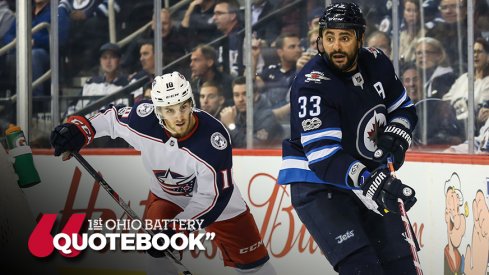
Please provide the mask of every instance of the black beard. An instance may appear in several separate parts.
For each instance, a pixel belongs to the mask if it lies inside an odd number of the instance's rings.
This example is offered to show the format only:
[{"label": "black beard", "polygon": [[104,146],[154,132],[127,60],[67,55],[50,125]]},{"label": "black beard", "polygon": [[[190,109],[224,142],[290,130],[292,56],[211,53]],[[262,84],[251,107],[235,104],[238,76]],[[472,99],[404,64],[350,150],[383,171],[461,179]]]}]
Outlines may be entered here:
[{"label": "black beard", "polygon": [[[346,72],[353,67],[353,65],[355,62],[357,58],[358,52],[356,52],[354,56],[349,56],[347,53],[339,51],[335,51],[330,54],[329,55],[330,64],[332,65],[338,70],[342,72]],[[347,62],[346,64],[339,67],[333,62],[333,55],[337,54],[341,54],[347,57]]]}]

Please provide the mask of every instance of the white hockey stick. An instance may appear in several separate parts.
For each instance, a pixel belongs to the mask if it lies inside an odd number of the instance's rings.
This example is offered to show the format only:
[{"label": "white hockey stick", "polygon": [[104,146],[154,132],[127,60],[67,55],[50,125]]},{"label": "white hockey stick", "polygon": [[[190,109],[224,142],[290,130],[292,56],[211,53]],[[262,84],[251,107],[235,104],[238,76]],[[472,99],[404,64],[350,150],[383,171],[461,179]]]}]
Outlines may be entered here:
[{"label": "white hockey stick", "polygon": [[[71,152],[71,154],[89,173],[109,194],[122,208],[127,214],[131,219],[142,221],[139,217],[130,207],[119,195],[105,180],[79,153],[75,152]],[[165,251],[165,256],[166,256],[173,260],[179,272],[180,275],[192,275],[188,268],[183,265],[171,252]],[[155,233],[151,230],[146,230],[143,226],[142,230],[154,237]]]},{"label": "white hockey stick", "polygon": [[[398,201],[401,218],[404,226],[407,241],[410,246],[410,250],[413,258],[413,262],[416,270],[417,275],[423,275],[423,273],[418,255],[417,250],[414,239],[412,233],[409,219],[402,199],[398,198]],[[391,157],[387,157],[387,165],[393,177],[396,177],[395,171]]]}]

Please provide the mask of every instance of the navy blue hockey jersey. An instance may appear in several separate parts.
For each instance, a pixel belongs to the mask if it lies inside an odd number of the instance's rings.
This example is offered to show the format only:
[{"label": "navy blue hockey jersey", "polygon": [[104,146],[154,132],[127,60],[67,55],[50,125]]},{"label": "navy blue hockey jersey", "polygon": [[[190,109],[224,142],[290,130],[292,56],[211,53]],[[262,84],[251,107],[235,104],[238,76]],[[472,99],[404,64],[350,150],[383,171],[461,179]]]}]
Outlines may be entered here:
[{"label": "navy blue hockey jersey", "polygon": [[415,109],[402,84],[396,75],[391,62],[382,52],[374,48],[360,48],[357,71],[345,74],[331,69],[321,55],[314,57],[297,75],[291,87],[290,99],[291,107],[291,138],[283,141],[283,158],[278,180],[278,184],[287,184],[295,182],[306,182],[324,184],[332,184],[338,187],[350,189],[348,177],[358,172],[359,162],[371,171],[380,165],[373,160],[373,154],[377,147],[376,141],[379,134],[387,124],[393,120],[400,121],[412,131],[417,121]]},{"label": "navy blue hockey jersey", "polygon": [[194,110],[196,124],[190,133],[186,136],[178,139],[169,135],[160,124],[154,112],[154,105],[146,100],[133,107],[126,107],[118,110],[114,107],[98,114],[90,119],[96,131],[96,137],[105,136],[118,137],[122,138],[140,152],[144,166],[149,175],[150,191],[159,197],[172,202],[181,207],[184,211],[177,215],[176,219],[204,219],[203,228],[215,221],[226,220],[243,213],[246,209],[246,205],[232,177],[232,150],[229,134],[223,125],[212,116],[199,110]]}]

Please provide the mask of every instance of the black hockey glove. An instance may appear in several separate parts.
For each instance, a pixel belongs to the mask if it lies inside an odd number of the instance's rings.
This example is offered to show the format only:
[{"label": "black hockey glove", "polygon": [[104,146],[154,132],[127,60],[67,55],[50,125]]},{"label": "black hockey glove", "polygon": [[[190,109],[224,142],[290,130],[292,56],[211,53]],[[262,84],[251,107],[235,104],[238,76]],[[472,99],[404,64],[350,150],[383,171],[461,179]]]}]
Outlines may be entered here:
[{"label": "black hockey glove", "polygon": [[365,181],[361,186],[364,196],[372,200],[382,209],[382,208],[394,213],[399,213],[398,197],[402,200],[407,212],[416,202],[415,193],[414,189],[404,184],[398,179],[392,176],[388,169],[386,167],[382,167],[375,170]]},{"label": "black hockey glove", "polygon": [[[166,256],[165,253],[167,252],[172,253],[174,250],[171,246],[170,244],[167,249],[161,250],[158,249],[152,246],[147,251],[147,253],[151,256],[155,258],[161,258]],[[176,233],[175,231],[171,229],[166,229],[168,230],[158,231],[160,232],[155,232],[155,236],[157,233],[161,233],[165,234],[170,238]],[[162,238],[158,238],[157,242],[159,246],[163,246],[164,244],[164,242]]]},{"label": "black hockey glove", "polygon": [[411,131],[403,125],[399,123],[389,123],[386,127],[382,134],[378,137],[377,145],[377,149],[374,154],[373,160],[383,164],[386,163],[386,159],[390,154],[393,158],[393,164],[396,171],[401,167],[403,163],[405,158],[405,154],[411,143],[412,138]]},{"label": "black hockey glove", "polygon": [[52,132],[50,137],[50,141],[55,150],[54,155],[59,156],[64,152],[69,151],[73,152],[77,152],[85,145],[90,144],[93,140],[95,135],[95,131],[93,127],[89,121],[85,118],[80,116],[73,116],[68,119],[68,122],[57,126]]}]

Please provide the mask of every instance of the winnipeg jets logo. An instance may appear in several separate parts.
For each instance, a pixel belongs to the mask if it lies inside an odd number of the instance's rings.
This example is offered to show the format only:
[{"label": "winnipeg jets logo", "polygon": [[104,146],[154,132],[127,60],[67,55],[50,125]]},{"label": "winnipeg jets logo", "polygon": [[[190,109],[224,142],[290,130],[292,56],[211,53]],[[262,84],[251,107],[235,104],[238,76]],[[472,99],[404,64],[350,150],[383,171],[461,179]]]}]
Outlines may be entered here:
[{"label": "winnipeg jets logo", "polygon": [[360,86],[362,89],[363,91],[363,87],[364,81],[363,77],[359,71],[357,74],[356,72],[356,74],[352,76],[352,81],[355,87],[356,86]]},{"label": "winnipeg jets logo", "polygon": [[194,186],[196,182],[196,178],[194,174],[188,176],[184,176],[178,173],[174,172],[170,170],[152,170],[159,183],[162,189],[166,192],[172,195],[179,196],[184,196],[191,197]]},{"label": "winnipeg jets logo", "polygon": [[139,116],[141,117],[145,117],[149,115],[153,110],[154,108],[153,104],[147,103],[143,103],[138,106],[136,111]]},{"label": "winnipeg jets logo", "polygon": [[377,138],[381,131],[386,125],[386,115],[385,117],[386,110],[384,105],[380,104],[367,111],[359,122],[357,130],[357,150],[360,155],[368,159],[372,159],[375,152],[377,148]]},{"label": "winnipeg jets logo", "polygon": [[319,83],[323,80],[330,80],[330,78],[326,77],[323,72],[315,71],[313,71],[308,74],[305,74],[306,79],[305,82],[311,82]]}]

